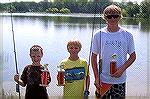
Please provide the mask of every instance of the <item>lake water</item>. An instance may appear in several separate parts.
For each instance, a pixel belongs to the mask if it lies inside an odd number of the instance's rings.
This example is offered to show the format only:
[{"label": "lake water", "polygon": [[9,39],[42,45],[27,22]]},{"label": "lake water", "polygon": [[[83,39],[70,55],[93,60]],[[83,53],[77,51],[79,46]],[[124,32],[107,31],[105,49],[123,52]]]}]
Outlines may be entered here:
[{"label": "lake water", "polygon": [[[54,15],[44,16],[39,16],[34,14],[33,16],[14,16],[13,18],[15,38],[18,66],[19,72],[21,73],[23,69],[26,65],[31,63],[29,55],[29,50],[32,45],[37,44],[42,46],[44,50],[44,55],[42,61],[43,64],[48,63],[49,65],[49,69],[51,74],[52,80],[48,88],[48,92],[50,96],[61,96],[63,91],[63,87],[58,87],[56,78],[57,72],[57,67],[62,59],[66,58],[69,55],[67,51],[66,46],[68,40],[76,38],[80,40],[83,46],[81,51],[79,55],[84,58],[88,61],[93,27],[93,17],[82,16],[58,16]],[[127,96],[150,96],[150,90],[150,52],[149,50],[150,46],[150,26],[148,25],[149,21],[145,20],[127,19],[122,19],[120,25],[130,30],[134,37],[137,56],[137,59],[131,67],[127,69],[127,93],[126,91]],[[2,50],[3,62],[2,60],[3,66],[2,72],[3,74],[3,88],[6,94],[10,95],[11,94],[16,94],[15,89],[15,82],[13,81],[13,77],[15,74],[15,68],[14,57],[12,37],[11,23],[9,14],[5,16],[1,15],[0,18],[0,22],[2,22],[2,37],[3,35],[2,44]],[[90,87],[90,96],[94,96],[95,86],[93,85],[94,81],[93,71],[90,65],[91,82]],[[94,28],[94,32],[100,28],[105,26],[104,21],[97,17],[95,23]],[[21,88],[21,94],[24,95],[25,88]]]}]

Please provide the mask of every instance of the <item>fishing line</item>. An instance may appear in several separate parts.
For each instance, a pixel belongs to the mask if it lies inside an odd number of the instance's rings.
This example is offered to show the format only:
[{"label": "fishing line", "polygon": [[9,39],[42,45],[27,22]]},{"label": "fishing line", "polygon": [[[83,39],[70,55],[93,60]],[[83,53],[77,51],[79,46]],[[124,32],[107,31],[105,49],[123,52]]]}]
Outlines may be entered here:
[{"label": "fishing line", "polygon": [[93,2],[96,3],[96,6],[94,7],[95,9],[94,10],[94,14],[92,26],[92,33],[90,45],[90,49],[88,61],[88,74],[89,72],[89,68],[91,61],[90,62],[91,55],[92,43],[93,38],[94,34],[94,30],[95,26],[96,15],[97,5],[97,1]]},{"label": "fishing line", "polygon": [[[93,25],[92,25],[92,36],[91,36],[91,42],[90,42],[90,52],[89,52],[89,60],[88,60],[88,71],[87,71],[89,73],[89,66],[90,66],[90,63],[91,62],[90,59],[91,59],[92,41],[93,41],[93,36],[94,36],[94,28],[95,28],[96,14],[97,14],[98,0],[94,0],[94,3],[96,3],[95,7],[94,7],[94,17],[93,17],[93,23],[92,23]],[[100,66],[99,66],[99,72],[98,73],[99,73],[99,80],[100,80]],[[100,63],[100,61],[99,62]],[[101,21],[100,21],[101,22]],[[101,23],[100,24],[101,24]],[[101,26],[101,25],[100,25]],[[100,41],[101,41],[101,40]],[[100,43],[101,44],[101,43]],[[101,45],[100,46],[101,46]],[[100,83],[100,82],[99,83]]]},{"label": "fishing line", "polygon": [[[17,59],[16,50],[15,37],[14,30],[13,17],[12,13],[13,11],[12,7],[12,3],[10,3],[10,7],[11,21],[11,27],[13,40],[13,48],[14,52],[15,64],[16,74],[19,74],[18,67],[17,62],[18,64]],[[21,99],[20,91],[20,87],[19,84],[16,84],[16,92],[20,93],[19,94],[19,99]],[[10,1],[11,0],[9,0],[9,1]]]},{"label": "fishing line", "polygon": [[[102,47],[101,47],[101,43],[103,42],[101,41],[102,37],[101,37],[101,30],[100,30],[100,53],[99,53],[99,62],[98,62],[98,66],[99,66],[99,73],[98,73],[98,76],[99,76],[99,85],[101,85],[101,81],[100,80],[101,80],[101,73],[102,73]],[[101,13],[100,13],[100,29],[103,28],[101,27],[101,23],[102,22],[101,19],[102,17],[101,17]],[[101,98],[101,95],[100,95],[100,98]],[[102,94],[100,93],[100,94]],[[100,92],[100,91],[99,91]]]},{"label": "fishing line", "polygon": [[[89,72],[90,58],[91,57],[91,49],[92,49],[92,39],[93,39],[93,35],[94,35],[95,21],[96,20],[96,13],[98,8],[98,0],[95,0],[94,3],[96,3],[95,7],[94,8],[96,8],[94,9],[94,19],[93,18],[92,37],[91,37],[90,54],[89,54],[89,63],[88,63],[89,65],[88,65],[88,72]],[[99,61],[98,61],[98,77],[99,77],[99,85],[100,85],[100,79],[101,78],[100,75],[102,73],[102,55],[101,55],[102,53],[101,53],[101,31],[100,31],[100,54],[99,54]],[[100,15],[100,29],[101,29],[101,15]],[[101,95],[100,95],[100,98],[101,98]],[[102,14],[100,13],[100,14]]]}]

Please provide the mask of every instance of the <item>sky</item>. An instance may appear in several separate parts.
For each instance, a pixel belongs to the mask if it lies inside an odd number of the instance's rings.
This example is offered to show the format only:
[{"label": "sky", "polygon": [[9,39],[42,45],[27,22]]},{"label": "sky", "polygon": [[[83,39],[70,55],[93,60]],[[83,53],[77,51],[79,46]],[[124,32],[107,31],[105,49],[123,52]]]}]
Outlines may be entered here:
[{"label": "sky", "polygon": [[[44,1],[42,0],[0,0],[0,3],[12,2],[16,1],[20,2],[21,1],[36,1],[34,2]],[[133,1],[131,2],[137,1],[139,3],[144,0],[125,0],[128,1]],[[119,2],[123,0],[121,0],[112,0],[115,2]]]}]

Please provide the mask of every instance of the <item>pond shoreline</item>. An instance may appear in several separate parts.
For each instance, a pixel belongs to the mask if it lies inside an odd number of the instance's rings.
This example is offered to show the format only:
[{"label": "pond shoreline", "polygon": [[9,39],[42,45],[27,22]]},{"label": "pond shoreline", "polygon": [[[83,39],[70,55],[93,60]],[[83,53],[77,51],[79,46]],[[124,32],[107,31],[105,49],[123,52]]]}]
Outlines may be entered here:
[{"label": "pond shoreline", "polygon": [[[77,13],[66,14],[58,13],[54,14],[50,13],[33,13],[27,12],[25,13],[12,13],[13,16],[57,16],[70,17],[102,17],[102,15],[98,14],[91,14]],[[0,13],[0,16],[11,16],[11,13]]]}]

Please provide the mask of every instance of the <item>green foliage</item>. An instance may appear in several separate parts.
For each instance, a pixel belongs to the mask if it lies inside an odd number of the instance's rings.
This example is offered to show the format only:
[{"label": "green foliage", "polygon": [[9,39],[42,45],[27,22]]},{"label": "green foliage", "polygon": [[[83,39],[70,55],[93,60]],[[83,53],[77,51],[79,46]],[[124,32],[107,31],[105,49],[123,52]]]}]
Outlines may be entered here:
[{"label": "green foliage", "polygon": [[15,7],[17,13],[18,12],[28,12],[29,8],[28,9],[29,5],[28,7],[28,2],[15,2],[11,4]]},{"label": "green foliage", "polygon": [[2,4],[0,4],[0,12],[4,11],[5,9],[4,5]]},{"label": "green foliage", "polygon": [[66,14],[68,13],[71,13],[69,9],[65,8],[63,8],[58,12]]},{"label": "green foliage", "polygon": [[150,18],[150,2],[142,2],[141,5],[141,11],[140,16],[146,18]]},{"label": "green foliage", "polygon": [[71,13],[69,9],[67,8],[63,8],[59,10],[58,8],[49,8],[45,10],[47,11],[45,12],[50,13],[61,13],[66,14],[67,13]]},{"label": "green foliage", "polygon": [[124,9],[122,9],[122,15],[123,17],[127,17],[128,15],[127,11]]},{"label": "green foliage", "polygon": [[138,4],[136,3],[137,4],[133,4],[133,2],[131,2],[127,3],[127,5],[126,10],[128,15],[126,16],[131,17],[135,17],[140,13],[140,9]]},{"label": "green foliage", "polygon": [[[38,3],[34,2],[21,2],[3,3],[5,4],[0,3],[0,12],[10,12],[10,9],[13,12],[21,12],[19,13],[28,12],[40,12],[57,13],[86,13],[97,14],[101,13],[102,14],[105,7],[111,4],[112,4],[111,0],[93,0],[95,1],[89,0],[91,1],[87,0],[54,0],[54,2],[42,2],[42,1]],[[144,18],[150,18],[150,2],[145,2],[143,1],[140,5],[136,3],[130,2],[117,3],[113,2],[113,4],[118,5],[122,8],[122,12],[124,17],[134,17],[139,18],[137,17]],[[10,7],[11,4],[11,9]]]},{"label": "green foliage", "polygon": [[59,10],[56,8],[49,8],[45,10],[47,11],[45,12],[54,13],[59,13]]}]

